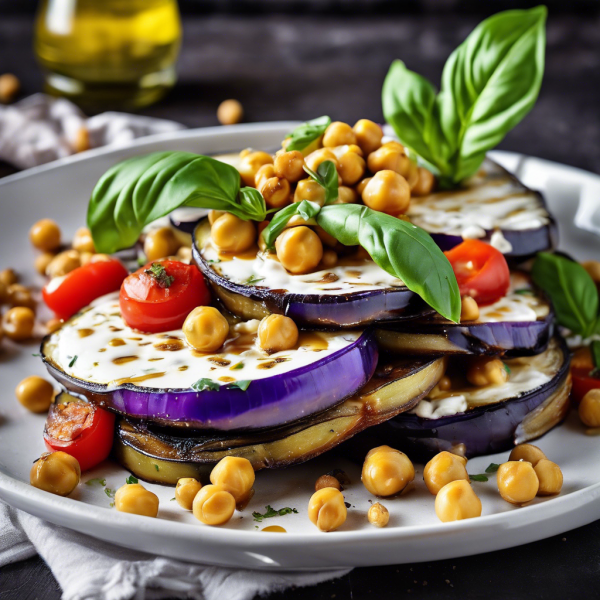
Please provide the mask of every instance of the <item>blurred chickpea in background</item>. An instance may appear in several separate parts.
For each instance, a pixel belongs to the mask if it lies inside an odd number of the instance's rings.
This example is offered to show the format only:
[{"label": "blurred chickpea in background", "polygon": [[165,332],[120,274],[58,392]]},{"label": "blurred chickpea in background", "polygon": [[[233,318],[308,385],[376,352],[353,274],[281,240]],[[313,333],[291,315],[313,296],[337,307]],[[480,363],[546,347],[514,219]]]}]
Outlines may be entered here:
[{"label": "blurred chickpea in background", "polygon": [[59,277],[67,274],[81,266],[81,259],[79,253],[75,250],[66,250],[58,254],[51,260],[46,269],[46,273],[50,278]]},{"label": "blurred chickpea in background", "polygon": [[42,413],[47,412],[54,398],[54,389],[51,383],[39,376],[29,376],[21,381],[16,388],[15,393],[18,401],[26,408],[32,412],[37,413]]},{"label": "blurred chickpea in background", "polygon": [[261,151],[242,151],[241,155],[241,160],[238,169],[245,185],[248,186],[254,187],[256,174],[262,165],[273,164],[273,157],[268,153]]},{"label": "blurred chickpea in background", "polygon": [[16,272],[13,269],[9,268],[0,272],[0,283],[1,283],[8,287],[12,284],[18,283],[19,278]]},{"label": "blurred chickpea in background", "polygon": [[93,241],[90,230],[86,227],[81,227],[75,232],[72,243],[72,247],[79,252],[82,253],[82,252],[95,253],[95,249]]},{"label": "blurred chickpea in background", "polygon": [[8,73],[0,75],[0,102],[6,104],[12,102],[20,91],[20,81],[14,74]]},{"label": "blurred chickpea in background", "polygon": [[578,411],[579,417],[583,424],[589,427],[600,427],[600,389],[592,389],[585,394],[579,405]]},{"label": "blurred chickpea in background", "polygon": [[177,239],[172,229],[168,227],[162,227],[148,232],[144,241],[144,253],[149,261],[154,261],[174,255],[181,245]]},{"label": "blurred chickpea in background", "polygon": [[33,246],[38,249],[45,252],[49,252],[59,249],[61,242],[61,232],[59,227],[56,222],[50,219],[43,219],[34,223],[29,232],[29,237]]},{"label": "blurred chickpea in background", "polygon": [[8,287],[8,301],[11,307],[27,307],[35,311],[36,302],[32,296],[30,289],[20,284],[13,284]]},{"label": "blurred chickpea in background", "polygon": [[223,125],[233,125],[241,122],[244,114],[242,104],[238,101],[234,99],[229,99],[221,102],[217,110],[217,120]]},{"label": "blurred chickpea in background", "polygon": [[428,170],[422,167],[418,167],[418,175],[416,184],[411,188],[412,194],[415,196],[422,196],[427,195],[433,192],[435,187],[436,181],[435,176]]},{"label": "blurred chickpea in background", "polygon": [[7,311],[3,317],[3,330],[7,337],[14,341],[24,341],[32,337],[35,323],[35,314],[30,308],[24,307],[14,307]]}]

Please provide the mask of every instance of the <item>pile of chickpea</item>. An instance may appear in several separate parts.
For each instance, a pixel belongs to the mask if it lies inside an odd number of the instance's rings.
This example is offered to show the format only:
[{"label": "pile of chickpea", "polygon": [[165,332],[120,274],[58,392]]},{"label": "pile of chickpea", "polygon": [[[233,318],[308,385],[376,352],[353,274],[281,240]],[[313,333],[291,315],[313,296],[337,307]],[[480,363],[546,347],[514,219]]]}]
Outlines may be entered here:
[{"label": "pile of chickpea", "polygon": [[[337,204],[362,203],[370,208],[401,218],[408,209],[411,196],[430,194],[436,183],[432,173],[411,160],[400,143],[395,141],[383,142],[383,132],[380,126],[368,119],[361,119],[352,127],[344,122],[334,122],[329,125],[323,135],[301,151],[286,151],[289,138],[284,140],[282,149],[273,156],[263,151],[244,150],[240,155],[239,171],[245,185],[257,188],[262,194],[269,209],[280,209],[292,203],[307,200],[323,206],[325,199],[325,190],[320,184],[307,176],[304,165],[316,172],[321,162],[331,161],[337,169],[339,187]],[[332,268],[337,262],[338,242],[312,222],[305,222],[301,217],[293,217],[275,242],[276,255],[281,264],[292,274],[301,274],[324,268]],[[242,220],[231,214],[213,211],[210,217],[212,241],[223,252],[242,253],[253,247],[257,242],[257,236],[268,223],[260,223],[257,231],[251,222]],[[266,249],[261,237],[258,242],[260,250]]]}]

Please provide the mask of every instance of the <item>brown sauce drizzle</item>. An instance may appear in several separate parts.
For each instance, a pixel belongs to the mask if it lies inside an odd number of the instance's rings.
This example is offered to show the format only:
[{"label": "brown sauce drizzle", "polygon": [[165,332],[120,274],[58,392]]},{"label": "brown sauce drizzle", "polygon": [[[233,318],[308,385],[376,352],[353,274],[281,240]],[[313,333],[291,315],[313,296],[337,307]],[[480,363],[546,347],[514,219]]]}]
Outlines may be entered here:
[{"label": "brown sauce drizzle", "polygon": [[212,356],[214,357],[209,357],[207,360],[212,363],[218,366],[225,367],[230,365],[231,361],[221,358],[217,356]]},{"label": "brown sauce drizzle", "polygon": [[93,329],[85,328],[83,329],[79,329],[78,332],[80,338],[84,338],[89,336],[93,334],[94,332],[94,330]]},{"label": "brown sauce drizzle", "polygon": [[110,327],[109,325],[109,330],[113,332],[117,332],[122,331],[122,328],[119,328],[113,325],[111,325]]},{"label": "brown sauce drizzle", "polygon": [[137,345],[140,347],[147,346],[151,344],[151,342],[144,342]]},{"label": "brown sauce drizzle", "polygon": [[264,362],[260,363],[257,367],[259,369],[269,369],[273,368],[279,364],[280,364],[289,360],[291,360],[287,358],[277,358],[273,359],[268,361],[269,362]]},{"label": "brown sauce drizzle", "polygon": [[336,274],[329,272],[323,275],[320,279],[312,281],[307,281],[307,283],[333,283],[339,280],[339,278]]},{"label": "brown sauce drizzle", "polygon": [[349,277],[361,278],[360,277],[363,273],[359,270],[347,270],[345,274]]},{"label": "brown sauce drizzle", "polygon": [[145,375],[138,376],[119,379],[113,381],[112,383],[115,385],[121,385],[127,383],[131,383],[136,384],[150,379],[159,378],[165,375],[165,372],[161,372],[157,373],[149,373]]},{"label": "brown sauce drizzle", "polygon": [[161,351],[169,351],[173,352],[182,350],[184,347],[184,343],[180,339],[176,338],[170,338],[168,342],[154,344],[154,348]]},{"label": "brown sauce drizzle", "polygon": [[102,348],[97,351],[99,352],[105,352],[106,350],[106,348]]},{"label": "brown sauce drizzle", "polygon": [[118,365],[128,363],[136,360],[139,358],[136,356],[123,356],[125,357],[120,357],[113,359],[113,363]]},{"label": "brown sauce drizzle", "polygon": [[136,341],[142,341],[143,338],[139,337],[131,337],[126,339],[129,339],[127,340]]},{"label": "brown sauce drizzle", "polygon": [[158,358],[149,358],[148,361],[151,362],[159,361],[164,360],[164,357],[160,357]]},{"label": "brown sauce drizzle", "polygon": [[183,365],[178,368],[178,371],[186,371],[189,367],[187,365]]},{"label": "brown sauce drizzle", "polygon": [[109,345],[115,347],[126,345],[126,343],[123,339],[119,338],[115,338],[109,341]]}]

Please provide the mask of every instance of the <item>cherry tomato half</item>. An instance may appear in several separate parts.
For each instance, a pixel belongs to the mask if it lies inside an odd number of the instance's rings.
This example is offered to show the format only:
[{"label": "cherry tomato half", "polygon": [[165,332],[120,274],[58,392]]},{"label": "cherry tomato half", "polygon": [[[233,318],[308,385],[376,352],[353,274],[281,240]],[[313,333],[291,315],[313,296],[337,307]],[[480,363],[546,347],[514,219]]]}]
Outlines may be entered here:
[{"label": "cherry tomato half", "polygon": [[461,295],[468,295],[474,298],[480,305],[491,304],[507,294],[510,284],[510,272],[505,258],[502,253],[488,244],[478,240],[466,240],[445,253],[452,266],[457,279]]},{"label": "cherry tomato half", "polygon": [[53,310],[59,319],[67,319],[99,297],[109,293],[117,291],[128,274],[127,270],[119,260],[115,259],[89,263],[73,270],[65,276],[52,279],[42,290],[43,298],[48,307]]},{"label": "cherry tomato half", "polygon": [[77,459],[82,471],[89,470],[107,458],[111,450],[113,442],[115,415],[92,404],[79,400],[74,400],[69,402],[52,404],[49,411],[44,432],[44,438],[45,444],[49,451],[63,451]]},{"label": "cherry tomato half", "polygon": [[582,347],[575,351],[571,363],[572,387],[571,394],[571,398],[574,404],[578,405],[587,392],[593,389],[600,388],[600,378],[596,377],[594,373],[594,366],[591,353],[589,347]]},{"label": "cherry tomato half", "polygon": [[148,264],[126,278],[121,288],[120,297],[121,316],[130,327],[144,332],[155,333],[180,328],[188,315],[194,307],[210,304],[210,294],[202,275],[195,265],[188,265],[178,261],[160,260]]}]

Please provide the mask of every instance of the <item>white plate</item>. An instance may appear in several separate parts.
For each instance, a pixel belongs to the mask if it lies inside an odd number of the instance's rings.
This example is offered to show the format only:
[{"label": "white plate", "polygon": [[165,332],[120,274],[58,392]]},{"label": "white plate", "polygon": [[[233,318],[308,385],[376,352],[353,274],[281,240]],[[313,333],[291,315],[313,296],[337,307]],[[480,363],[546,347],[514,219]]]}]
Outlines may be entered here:
[{"label": "white plate", "polygon": [[[116,512],[101,487],[81,485],[72,498],[60,498],[31,487],[28,483],[31,463],[44,450],[42,436],[44,417],[30,414],[16,402],[13,390],[22,377],[35,373],[45,375],[34,343],[18,346],[5,341],[0,360],[0,496],[9,503],[52,522],[122,546],[201,563],[263,569],[314,569],[436,560],[490,551],[538,540],[600,519],[600,438],[585,436],[575,417],[540,440],[539,445],[550,458],[561,465],[566,482],[559,498],[538,499],[525,508],[515,508],[500,499],[492,476],[488,483],[473,483],[484,504],[482,518],[442,525],[435,516],[433,499],[422,482],[422,466],[417,464],[417,478],[410,491],[400,497],[381,501],[391,512],[389,527],[379,530],[367,524],[366,513],[372,499],[360,482],[359,467],[332,454],[291,469],[257,473],[255,498],[243,513],[237,513],[228,525],[217,529],[203,526],[171,500],[174,488],[150,485],[162,503],[157,520]],[[188,131],[142,140],[123,150],[101,149],[9,177],[0,181],[0,268],[13,267],[25,275],[26,284],[43,283],[32,271],[33,254],[26,237],[31,223],[41,217],[52,217],[60,223],[67,238],[84,223],[87,201],[96,179],[117,160],[139,153],[172,149],[214,153],[247,147],[274,148],[294,124],[274,123]],[[572,226],[579,198],[589,199],[600,198],[600,177],[579,170],[536,159],[498,152],[493,157],[520,174],[526,185],[542,190],[561,225],[562,247],[579,259],[600,257],[600,242],[594,235]],[[353,481],[344,494],[351,505],[346,524],[337,532],[323,535],[307,519],[307,504],[317,476],[338,467],[346,470]],[[128,472],[108,462],[83,478],[106,477],[108,487],[115,489],[124,483]],[[295,507],[299,513],[255,523],[251,511],[263,511],[267,503],[276,508]],[[506,461],[507,453],[470,460],[469,472],[481,473],[490,462]],[[288,534],[272,534],[259,531],[267,525],[282,525]]]}]

